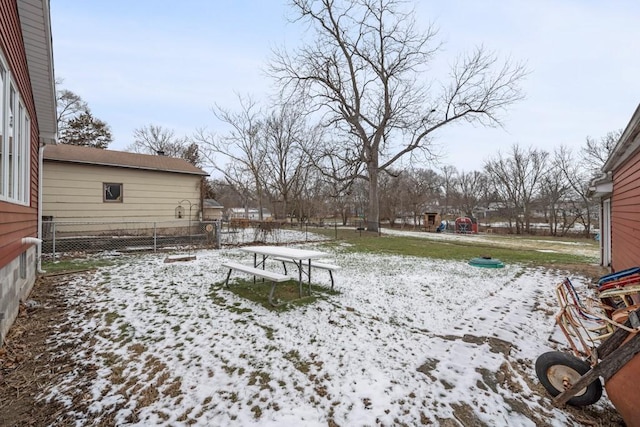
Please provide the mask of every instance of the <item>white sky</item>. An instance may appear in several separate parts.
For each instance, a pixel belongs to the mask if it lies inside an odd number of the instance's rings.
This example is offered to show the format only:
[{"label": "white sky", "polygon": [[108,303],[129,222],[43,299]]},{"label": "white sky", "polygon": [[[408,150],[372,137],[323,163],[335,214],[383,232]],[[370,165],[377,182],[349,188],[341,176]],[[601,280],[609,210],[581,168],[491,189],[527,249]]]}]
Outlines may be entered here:
[{"label": "white sky", "polygon": [[[64,79],[63,87],[75,92],[87,101],[95,116],[107,122],[113,131],[114,141],[109,148],[121,151],[131,143],[134,129],[153,123],[174,130],[178,136],[189,135],[197,128],[206,127],[219,133],[225,130],[210,111],[214,103],[230,109],[237,108],[236,93],[262,98],[271,91],[271,82],[264,76],[264,67],[273,47],[296,45],[301,37],[300,28],[286,21],[285,16],[290,12],[285,1],[246,0],[186,1],[111,0],[107,2],[51,0],[55,68],[57,77]],[[516,143],[551,150],[561,144],[580,148],[587,136],[598,138],[613,130],[624,128],[640,100],[637,73],[640,66],[637,43],[640,38],[640,2],[629,0],[610,2],[589,0],[489,1],[457,0],[448,2],[418,2],[418,22],[434,22],[445,45],[432,70],[444,80],[446,70],[440,66],[451,62],[456,55],[480,44],[502,56],[525,62],[530,73],[523,85],[527,98],[516,105],[503,117],[505,128],[490,129],[462,124],[444,129],[435,136],[446,157],[442,161],[464,170],[480,169],[486,159]]]}]

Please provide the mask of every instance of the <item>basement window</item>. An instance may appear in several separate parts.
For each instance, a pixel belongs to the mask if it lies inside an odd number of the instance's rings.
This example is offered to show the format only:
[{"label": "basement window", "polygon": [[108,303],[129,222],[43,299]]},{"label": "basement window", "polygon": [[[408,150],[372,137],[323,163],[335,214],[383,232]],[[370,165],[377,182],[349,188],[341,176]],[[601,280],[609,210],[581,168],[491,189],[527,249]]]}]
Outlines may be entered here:
[{"label": "basement window", "polygon": [[27,275],[27,251],[20,253],[19,264],[20,278],[22,279],[26,279]]},{"label": "basement window", "polygon": [[103,202],[123,202],[123,183],[103,183]]}]

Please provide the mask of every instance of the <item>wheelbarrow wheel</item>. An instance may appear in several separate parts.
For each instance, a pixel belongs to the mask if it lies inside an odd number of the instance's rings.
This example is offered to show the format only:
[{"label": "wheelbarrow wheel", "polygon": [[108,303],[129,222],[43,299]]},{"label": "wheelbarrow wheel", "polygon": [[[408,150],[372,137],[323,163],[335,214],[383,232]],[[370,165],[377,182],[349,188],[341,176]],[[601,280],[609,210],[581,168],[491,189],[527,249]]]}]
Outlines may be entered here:
[{"label": "wheelbarrow wheel", "polygon": [[[537,358],[535,365],[536,373],[539,380],[546,390],[554,397],[570,387],[574,384],[586,373],[591,369],[590,365],[586,362],[575,357],[561,352],[546,352]],[[577,392],[567,403],[574,406],[585,406],[590,405],[598,401],[602,394],[602,385],[599,379],[597,379],[583,389]]]}]

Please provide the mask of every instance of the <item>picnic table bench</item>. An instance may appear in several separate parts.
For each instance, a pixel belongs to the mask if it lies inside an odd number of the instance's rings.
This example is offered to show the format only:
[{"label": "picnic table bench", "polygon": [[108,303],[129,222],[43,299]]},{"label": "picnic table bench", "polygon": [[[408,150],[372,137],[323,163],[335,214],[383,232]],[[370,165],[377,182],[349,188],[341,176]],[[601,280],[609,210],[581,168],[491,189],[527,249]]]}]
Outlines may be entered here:
[{"label": "picnic table bench", "polygon": [[225,282],[225,286],[229,287],[229,281],[232,271],[239,271],[258,277],[272,281],[271,282],[271,287],[268,298],[269,303],[273,306],[277,306],[281,304],[274,303],[273,298],[274,291],[277,284],[278,283],[293,279],[286,275],[238,263],[232,262],[226,262],[222,264],[222,266],[229,269]]},{"label": "picnic table bench", "polygon": [[[330,264],[319,262],[315,260],[310,260],[309,265],[311,267],[326,270],[329,272],[331,283],[331,288],[333,291],[334,285],[334,281],[333,272],[342,268],[337,265]],[[285,273],[287,275],[287,269],[286,264],[290,263],[294,264],[299,267],[299,263],[294,260],[288,258],[282,257],[273,257],[274,260],[282,262]],[[309,272],[302,270],[305,274],[309,275]]]}]

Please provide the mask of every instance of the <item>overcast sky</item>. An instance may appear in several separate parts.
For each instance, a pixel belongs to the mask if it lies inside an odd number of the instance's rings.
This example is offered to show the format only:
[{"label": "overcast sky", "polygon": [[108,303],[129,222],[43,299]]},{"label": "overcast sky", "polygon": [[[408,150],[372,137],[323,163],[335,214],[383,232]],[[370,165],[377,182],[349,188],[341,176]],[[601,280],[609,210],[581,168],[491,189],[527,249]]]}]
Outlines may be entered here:
[{"label": "overcast sky", "polygon": [[[263,70],[273,47],[297,46],[301,37],[300,27],[287,21],[290,11],[285,0],[111,0],[107,1],[51,0],[55,72],[57,77],[64,79],[63,86],[84,98],[96,117],[108,123],[115,138],[109,149],[123,150],[131,143],[134,129],[153,123],[174,130],[177,136],[187,136],[203,126],[218,133],[225,131],[210,111],[214,103],[233,110],[239,108],[235,92],[261,99],[274,90]],[[522,85],[527,98],[514,106],[503,116],[504,128],[486,128],[463,124],[440,130],[435,136],[445,155],[441,162],[468,171],[481,169],[485,160],[515,143],[551,151],[562,143],[579,149],[587,136],[598,138],[625,126],[639,103],[640,37],[640,3],[636,0],[605,1],[591,0],[482,1],[472,0],[447,1],[417,1],[418,22],[426,26],[431,22],[439,28],[439,38],[444,44],[432,71],[446,81],[445,63],[450,63],[459,54],[480,44],[502,56],[525,62],[530,73]]]}]

